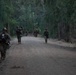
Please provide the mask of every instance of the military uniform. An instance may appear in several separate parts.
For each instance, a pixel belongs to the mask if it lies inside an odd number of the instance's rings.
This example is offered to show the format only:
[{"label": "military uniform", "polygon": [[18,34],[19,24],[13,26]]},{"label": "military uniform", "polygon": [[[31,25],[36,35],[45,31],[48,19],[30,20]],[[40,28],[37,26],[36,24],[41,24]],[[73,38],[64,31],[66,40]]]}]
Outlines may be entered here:
[{"label": "military uniform", "polygon": [[8,48],[10,40],[11,39],[10,36],[6,31],[7,30],[3,30],[1,34],[0,32],[0,49],[1,55],[1,59],[5,59],[6,55],[6,51]]},{"label": "military uniform", "polygon": [[16,30],[17,40],[18,38],[18,43],[21,43],[22,32],[21,28],[17,28]]}]

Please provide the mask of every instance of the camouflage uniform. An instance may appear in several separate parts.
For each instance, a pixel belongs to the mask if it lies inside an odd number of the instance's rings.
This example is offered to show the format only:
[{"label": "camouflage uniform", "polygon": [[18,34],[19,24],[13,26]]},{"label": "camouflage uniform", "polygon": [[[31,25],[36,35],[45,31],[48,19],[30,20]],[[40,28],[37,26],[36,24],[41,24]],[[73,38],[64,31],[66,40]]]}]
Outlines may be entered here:
[{"label": "camouflage uniform", "polygon": [[17,40],[18,38],[18,43],[22,43],[21,42],[22,30],[21,28],[17,28],[16,30]]},{"label": "camouflage uniform", "polygon": [[1,59],[5,59],[6,55],[6,51],[8,48],[10,40],[10,35],[6,32],[7,31],[3,29],[2,33],[0,33],[0,49],[1,55]]}]

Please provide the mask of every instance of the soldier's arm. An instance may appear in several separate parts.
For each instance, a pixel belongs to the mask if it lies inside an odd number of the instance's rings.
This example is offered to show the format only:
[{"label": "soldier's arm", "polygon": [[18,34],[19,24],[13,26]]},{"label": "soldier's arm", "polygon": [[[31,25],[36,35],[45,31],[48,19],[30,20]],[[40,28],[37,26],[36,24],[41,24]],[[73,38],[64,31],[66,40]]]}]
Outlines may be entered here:
[{"label": "soldier's arm", "polygon": [[11,40],[11,36],[8,34],[7,33],[8,39],[9,40]]}]

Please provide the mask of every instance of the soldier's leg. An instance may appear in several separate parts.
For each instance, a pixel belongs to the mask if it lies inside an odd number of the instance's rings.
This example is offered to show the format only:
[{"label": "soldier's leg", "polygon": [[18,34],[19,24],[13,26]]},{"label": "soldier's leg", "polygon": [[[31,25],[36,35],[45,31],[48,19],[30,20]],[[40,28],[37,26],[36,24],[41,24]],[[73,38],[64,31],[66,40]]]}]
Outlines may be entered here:
[{"label": "soldier's leg", "polygon": [[21,35],[20,37],[20,44],[21,42]]},{"label": "soldier's leg", "polygon": [[21,43],[21,36],[19,36],[18,39],[18,43]]},{"label": "soldier's leg", "polygon": [[6,50],[4,50],[3,57],[4,60],[6,57]]},{"label": "soldier's leg", "polygon": [[3,58],[3,47],[1,43],[0,46],[0,47],[1,59]]},{"label": "soldier's leg", "polygon": [[6,58],[6,54],[7,46],[5,43],[3,46],[3,54],[2,55],[4,60]]}]

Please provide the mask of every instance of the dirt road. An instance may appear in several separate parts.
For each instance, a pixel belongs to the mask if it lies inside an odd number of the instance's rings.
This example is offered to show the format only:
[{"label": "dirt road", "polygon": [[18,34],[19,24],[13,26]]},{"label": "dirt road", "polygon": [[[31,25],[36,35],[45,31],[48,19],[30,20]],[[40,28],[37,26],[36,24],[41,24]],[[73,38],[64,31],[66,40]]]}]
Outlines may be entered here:
[{"label": "dirt road", "polygon": [[23,37],[22,40],[22,44],[18,44],[17,41],[17,39],[15,39],[11,42],[12,46],[11,47],[7,52],[7,56],[5,60],[1,63],[0,64],[0,75],[76,75],[76,50],[73,49],[68,47],[69,48],[62,46],[60,46],[52,42],[51,43],[51,39],[47,44],[44,43],[44,39],[42,38],[36,37],[38,38],[33,37],[29,37],[29,36],[27,37]]}]

